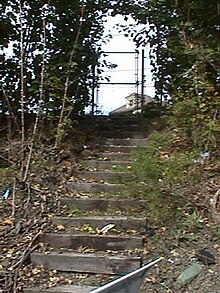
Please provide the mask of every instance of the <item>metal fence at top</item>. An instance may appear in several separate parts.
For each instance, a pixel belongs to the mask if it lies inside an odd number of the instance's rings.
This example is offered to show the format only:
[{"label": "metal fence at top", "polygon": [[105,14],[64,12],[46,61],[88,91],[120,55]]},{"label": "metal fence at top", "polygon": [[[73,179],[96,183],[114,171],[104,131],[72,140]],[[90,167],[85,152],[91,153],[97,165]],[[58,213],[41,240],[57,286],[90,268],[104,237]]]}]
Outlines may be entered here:
[{"label": "metal fence at top", "polygon": [[[134,92],[138,98],[137,101],[143,101],[144,96],[144,92],[146,84],[145,65],[145,51],[143,48],[141,51],[137,50],[124,52],[116,51],[103,52],[103,56],[117,55],[121,56],[125,56],[128,58],[132,58],[134,62],[134,68],[131,68],[122,70],[116,67],[113,67],[113,70],[109,69],[105,69],[103,73],[105,74],[108,73],[117,72],[121,73],[117,78],[117,80],[101,80],[98,73],[98,62],[94,65],[92,70],[93,72],[93,77],[92,100],[92,111],[91,109],[92,114],[96,114],[99,103],[99,92],[101,87],[104,86],[108,87],[109,86],[114,87],[123,86],[133,87],[134,89],[133,94]],[[130,70],[133,80],[124,80],[125,72]],[[142,104],[137,106],[142,107]]]}]

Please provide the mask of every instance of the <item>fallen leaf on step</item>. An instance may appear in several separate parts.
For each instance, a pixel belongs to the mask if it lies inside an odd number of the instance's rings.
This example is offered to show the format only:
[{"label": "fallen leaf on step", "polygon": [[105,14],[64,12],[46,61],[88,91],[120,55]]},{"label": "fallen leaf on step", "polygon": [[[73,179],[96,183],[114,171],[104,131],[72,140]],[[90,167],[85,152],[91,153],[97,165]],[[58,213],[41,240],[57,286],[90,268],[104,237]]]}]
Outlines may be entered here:
[{"label": "fallen leaf on step", "polygon": [[56,226],[59,231],[64,230],[65,230],[65,227],[61,224],[59,224]]},{"label": "fallen leaf on step", "polygon": [[4,220],[4,224],[8,225],[12,225],[13,223],[13,219],[12,218],[8,218]]}]

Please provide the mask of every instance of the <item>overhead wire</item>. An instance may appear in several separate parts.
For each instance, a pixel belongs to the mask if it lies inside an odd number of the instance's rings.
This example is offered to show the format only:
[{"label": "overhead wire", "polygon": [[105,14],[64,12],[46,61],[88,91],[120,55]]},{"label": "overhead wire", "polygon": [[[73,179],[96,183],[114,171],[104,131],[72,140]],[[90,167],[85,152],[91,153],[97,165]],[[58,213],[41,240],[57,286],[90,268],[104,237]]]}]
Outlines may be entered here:
[{"label": "overhead wire", "polygon": [[[116,70],[104,70],[104,73],[111,72],[109,73],[122,72],[134,72],[134,69],[120,69]],[[147,70],[150,70],[152,68],[148,67],[143,69]]]}]

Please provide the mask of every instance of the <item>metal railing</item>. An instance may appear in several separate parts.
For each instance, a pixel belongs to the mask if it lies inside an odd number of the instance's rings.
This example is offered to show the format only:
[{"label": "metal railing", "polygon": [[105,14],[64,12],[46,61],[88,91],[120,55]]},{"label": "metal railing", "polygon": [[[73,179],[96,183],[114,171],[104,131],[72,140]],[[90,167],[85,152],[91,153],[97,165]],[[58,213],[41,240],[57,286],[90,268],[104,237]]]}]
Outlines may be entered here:
[{"label": "metal railing", "polygon": [[158,262],[163,259],[160,257],[155,260],[152,261],[140,268],[127,274],[127,275],[121,277],[105,285],[90,292],[91,293],[138,293],[140,289],[141,285],[144,280],[147,270],[158,263]]}]

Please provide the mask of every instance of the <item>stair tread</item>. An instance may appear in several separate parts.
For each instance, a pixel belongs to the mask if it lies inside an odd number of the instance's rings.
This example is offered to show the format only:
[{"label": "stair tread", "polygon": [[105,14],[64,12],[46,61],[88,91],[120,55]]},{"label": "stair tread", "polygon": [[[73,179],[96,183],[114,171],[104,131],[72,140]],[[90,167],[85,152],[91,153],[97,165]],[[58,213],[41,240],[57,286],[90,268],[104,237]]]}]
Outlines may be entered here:
[{"label": "stair tread", "polygon": [[88,293],[92,290],[96,289],[98,287],[93,286],[73,285],[60,285],[50,288],[39,287],[31,288],[27,288],[23,289],[23,292],[26,293]]},{"label": "stair tread", "polygon": [[121,180],[125,179],[132,178],[133,174],[130,172],[129,171],[125,172],[118,172],[109,170],[107,171],[101,171],[97,170],[91,171],[87,170],[84,170],[79,172],[78,177],[80,179],[86,179],[84,178],[93,179],[99,181],[107,180],[108,181],[116,181],[120,179]]},{"label": "stair tread", "polygon": [[102,160],[86,160],[82,162],[80,162],[80,163],[82,167],[86,170],[96,170],[94,169],[101,171],[112,171],[112,170],[117,168],[117,167],[126,169],[131,168],[131,161],[120,161]]},{"label": "stair tread", "polygon": [[[67,181],[66,188],[78,193],[88,194],[92,196],[81,198],[65,197],[60,199],[61,205],[72,206],[90,215],[68,216],[55,216],[51,218],[54,230],[51,232],[45,233],[39,237],[39,241],[46,244],[40,247],[38,251],[31,253],[30,257],[34,266],[42,265],[48,270],[55,270],[61,274],[74,274],[83,273],[89,276],[105,274],[112,278],[115,275],[122,275],[140,267],[142,262],[142,257],[137,255],[136,248],[143,250],[143,237],[146,233],[146,217],[141,217],[140,211],[144,215],[146,206],[148,202],[144,200],[106,198],[96,197],[99,192],[109,196],[126,192],[126,185],[117,183],[108,183],[103,181],[109,181],[115,177],[124,178],[132,176],[131,170],[132,152],[147,144],[148,140],[148,132],[139,127],[140,123],[140,119],[136,117],[95,117],[87,119],[82,118],[82,125],[88,125],[88,121],[95,130],[95,134],[101,134],[100,138],[103,144],[93,146],[105,151],[101,153],[84,154],[84,160],[79,162],[83,168],[78,174],[80,178]],[[74,280],[73,285],[57,285],[56,287],[48,288],[37,287],[24,289],[24,293],[88,293],[95,289],[94,282],[85,282],[89,286],[80,285],[85,284]],[[89,214],[96,210],[103,211],[109,210],[109,214],[114,212],[115,215],[98,215]],[[109,224],[116,225],[105,234],[101,234],[100,230]],[[83,228],[87,226],[93,229],[92,232]],[[132,208],[132,216],[128,215]],[[120,211],[120,215],[115,214],[116,211]],[[135,214],[136,208],[137,216]]]},{"label": "stair tread", "polygon": [[106,145],[109,146],[146,146],[147,142],[148,142],[148,138],[116,138],[107,138],[105,141]]},{"label": "stair tread", "polygon": [[122,159],[130,162],[131,160],[131,153],[120,152],[116,152],[106,151],[101,153],[100,153],[98,157],[98,160],[103,161],[119,161],[117,160]]},{"label": "stair tread", "polygon": [[131,146],[115,145],[109,145],[107,148],[106,152],[124,153],[130,153],[138,149],[138,146]]},{"label": "stair tread", "polygon": [[104,211],[110,209],[117,211],[115,210],[126,211],[124,210],[129,211],[132,209],[134,213],[135,209],[139,210],[144,208],[148,205],[148,201],[146,200],[125,199],[125,198],[121,199],[109,198],[111,199],[92,197],[83,197],[79,198],[75,197],[67,197],[65,198],[61,198],[60,200],[61,204],[68,205],[72,205],[77,208],[86,211],[100,210]]},{"label": "stair tread", "polygon": [[128,174],[132,174],[131,173],[127,171],[128,172],[122,171],[115,171],[109,170],[105,171],[101,170],[91,170],[93,171],[87,170],[82,170],[84,171],[81,171],[80,170],[79,175],[83,175],[98,174],[108,174],[115,175],[115,176],[119,175],[123,176],[123,175],[127,176]]},{"label": "stair tread", "polygon": [[58,250],[59,251],[51,250],[53,251],[40,252],[36,251],[32,253],[31,254],[31,255],[36,256],[44,256],[42,255],[49,256],[60,256],[77,257],[83,258],[85,257],[89,259],[100,258],[100,259],[107,258],[110,260],[116,260],[114,259],[125,260],[130,260],[128,259],[135,260],[140,260],[141,258],[140,256],[132,255],[128,255],[121,252],[112,254],[112,252],[102,252],[104,251],[89,252],[83,253],[85,252],[71,251],[62,251],[62,252]]},{"label": "stair tread", "polygon": [[128,204],[143,205],[148,203],[148,201],[147,200],[139,199],[133,199],[125,198],[121,199],[109,198],[109,199],[97,197],[71,197],[64,197],[66,198],[61,198],[61,202],[68,201],[78,202],[82,202],[86,203],[87,202],[103,203],[113,203],[124,204],[122,203]]},{"label": "stair tread", "polygon": [[98,273],[101,274],[121,274],[126,273],[141,266],[141,257],[137,256],[125,256],[121,254],[113,255],[106,255],[106,253],[90,253],[68,252],[64,252],[61,254],[53,251],[45,253],[38,252],[34,252],[30,255],[32,263],[35,265],[43,265],[46,269],[70,272]]},{"label": "stair tread", "polygon": [[104,183],[91,182],[93,183],[81,181],[68,181],[66,184],[66,188],[69,189],[74,189],[78,191],[79,192],[89,193],[94,192],[119,192],[123,191],[125,186],[122,184],[110,183],[102,182]]},{"label": "stair tread", "polygon": [[133,233],[131,234],[138,233],[145,233],[146,231],[146,218],[144,217],[140,218],[136,217],[120,216],[89,216],[69,217],[65,217],[61,216],[57,217],[53,216],[51,220],[54,225],[62,225],[68,229],[73,230],[84,229],[85,225],[87,227],[88,225],[95,231],[102,229],[105,226],[109,224],[113,224],[115,225],[114,229],[111,230],[112,233],[116,231],[118,234],[119,230],[121,232],[125,232],[128,234]]},{"label": "stair tread", "polygon": [[92,182],[77,181],[78,182],[69,180],[68,183],[78,185],[84,185],[99,186],[106,186],[104,185],[111,186],[123,186],[121,187],[125,186],[123,184],[111,183],[106,183],[108,182],[102,183],[93,182],[91,183]]},{"label": "stair tread", "polygon": [[108,160],[92,159],[88,159],[86,160],[80,161],[80,164],[93,163],[97,163],[104,162],[102,163],[108,162],[106,163],[121,164],[129,164],[132,162],[128,160],[120,160],[114,161]]},{"label": "stair tread", "polygon": [[91,238],[98,237],[104,239],[120,239],[124,240],[129,239],[142,239],[142,237],[141,236],[121,235],[120,236],[116,235],[104,235],[85,233],[84,232],[80,233],[57,233],[47,232],[41,236],[42,238],[43,239],[46,234],[46,236],[50,235],[54,237],[87,237]]},{"label": "stair tread", "polygon": [[101,220],[105,220],[109,221],[114,220],[118,221],[127,220],[142,221],[146,219],[145,217],[141,217],[123,216],[106,216],[100,215],[102,216],[83,216],[73,217],[69,217],[55,216],[51,218],[54,219],[69,219],[76,220],[83,219],[87,220],[92,219]]},{"label": "stair tread", "polygon": [[132,250],[136,248],[142,248],[143,240],[141,236],[121,235],[101,235],[85,233],[46,233],[40,236],[39,241],[41,242],[48,243],[50,247],[57,248],[62,248],[76,250],[80,249],[83,247],[87,247],[90,249],[94,249],[97,251],[103,251],[107,250],[118,251]]}]

